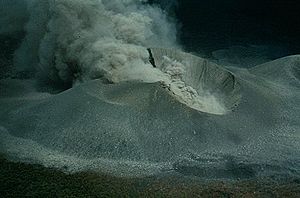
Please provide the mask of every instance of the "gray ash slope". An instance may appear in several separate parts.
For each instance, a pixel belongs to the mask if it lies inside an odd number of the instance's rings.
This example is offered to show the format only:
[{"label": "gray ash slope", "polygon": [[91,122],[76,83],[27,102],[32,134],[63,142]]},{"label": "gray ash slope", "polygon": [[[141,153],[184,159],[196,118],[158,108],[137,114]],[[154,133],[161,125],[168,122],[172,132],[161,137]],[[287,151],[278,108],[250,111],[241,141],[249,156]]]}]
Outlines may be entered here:
[{"label": "gray ash slope", "polygon": [[[220,66],[218,68],[235,76],[235,80],[239,85],[239,102],[234,108],[224,114],[219,115],[198,111],[182,103],[159,83],[145,83],[136,81],[124,82],[117,84],[106,84],[99,80],[90,81],[74,87],[57,95],[43,94],[31,90],[19,94],[15,93],[22,89],[27,83],[29,88],[32,81],[6,80],[1,81],[1,119],[1,150],[13,158],[32,163],[40,163],[46,166],[68,169],[69,171],[92,170],[99,170],[118,175],[129,175],[134,176],[149,175],[161,173],[177,173],[209,179],[240,179],[269,176],[299,176],[300,150],[299,139],[300,135],[299,116],[300,105],[299,78],[299,56],[290,56],[257,66],[249,70],[245,69],[237,70],[232,73]],[[194,75],[201,76],[201,72]],[[214,78],[217,83],[219,78]]]}]

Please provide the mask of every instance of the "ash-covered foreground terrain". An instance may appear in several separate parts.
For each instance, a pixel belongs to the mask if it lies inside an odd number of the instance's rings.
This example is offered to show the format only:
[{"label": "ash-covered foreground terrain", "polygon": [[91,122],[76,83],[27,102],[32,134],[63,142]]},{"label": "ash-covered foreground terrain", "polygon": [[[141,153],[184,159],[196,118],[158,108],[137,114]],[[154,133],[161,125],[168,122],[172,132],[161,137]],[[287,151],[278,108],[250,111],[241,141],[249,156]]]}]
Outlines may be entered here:
[{"label": "ash-covered foreground terrain", "polygon": [[[76,86],[58,94],[43,93],[35,91],[32,80],[5,79],[1,81],[1,151],[16,159],[65,169],[69,171],[99,170],[117,175],[129,175],[134,176],[177,173],[209,179],[214,178],[228,178],[232,179],[271,176],[299,176],[299,102],[300,98],[299,87],[299,72],[300,60],[299,56],[290,56],[248,69],[238,69],[232,72],[202,59],[194,57],[198,71],[192,73],[186,81],[198,86],[198,92],[205,87],[227,111],[221,114],[191,108],[161,83],[126,82],[115,84],[107,84],[100,80],[93,80]],[[178,61],[189,54],[177,52]],[[226,75],[217,75],[219,72]]]}]

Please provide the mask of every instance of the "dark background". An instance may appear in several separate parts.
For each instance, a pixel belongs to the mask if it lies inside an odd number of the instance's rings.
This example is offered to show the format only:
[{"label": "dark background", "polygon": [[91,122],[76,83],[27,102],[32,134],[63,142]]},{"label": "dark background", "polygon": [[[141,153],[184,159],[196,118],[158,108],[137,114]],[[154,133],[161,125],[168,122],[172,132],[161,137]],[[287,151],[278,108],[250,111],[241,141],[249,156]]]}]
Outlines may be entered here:
[{"label": "dark background", "polygon": [[169,1],[159,0],[152,0],[151,3],[158,3],[162,6],[164,6],[171,10],[171,15],[175,16],[179,25],[179,39],[186,49],[192,51],[201,51],[205,53],[209,53],[215,50],[224,48],[235,45],[245,45],[249,44],[262,45],[275,45],[285,49],[284,55],[300,53],[300,0],[179,0],[175,3],[166,3]]}]

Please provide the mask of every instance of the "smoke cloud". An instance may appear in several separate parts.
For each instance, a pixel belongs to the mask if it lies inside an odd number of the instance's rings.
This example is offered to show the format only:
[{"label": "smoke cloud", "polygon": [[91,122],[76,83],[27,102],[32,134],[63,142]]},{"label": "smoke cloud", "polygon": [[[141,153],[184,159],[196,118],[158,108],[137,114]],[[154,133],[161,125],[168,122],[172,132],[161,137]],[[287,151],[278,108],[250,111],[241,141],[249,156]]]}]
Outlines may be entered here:
[{"label": "smoke cloud", "polygon": [[[45,1],[32,0],[27,0],[24,2],[18,1],[18,7],[24,5],[23,10],[28,10],[28,21],[25,26],[26,35],[19,49],[15,52],[14,61],[14,65],[17,71],[35,71],[40,80],[65,85],[96,78],[104,78],[113,82],[128,80],[156,81],[162,78],[163,74],[159,71],[153,68],[148,61],[148,55],[146,47],[155,47],[155,46],[172,48],[177,47],[176,40],[176,28],[174,24],[168,21],[168,16],[160,7],[148,4],[144,1],[140,0],[52,0]],[[12,6],[9,1],[5,1],[0,4],[9,4],[6,6]],[[17,28],[12,26],[9,31]],[[3,19],[2,24],[8,21]]]},{"label": "smoke cloud", "polygon": [[24,10],[28,10],[28,21],[24,28],[26,35],[20,47],[16,51],[14,57],[14,65],[17,71],[28,71],[35,74],[44,87],[46,83],[53,88],[66,89],[78,83],[100,78],[113,83],[125,81],[160,82],[178,99],[189,106],[194,106],[207,112],[224,113],[224,107],[220,106],[218,102],[212,102],[214,97],[203,89],[200,94],[193,88],[185,83],[184,76],[189,65],[176,60],[176,57],[164,57],[165,69],[155,68],[149,61],[149,55],[147,48],[161,47],[166,48],[180,48],[176,42],[176,25],[168,20],[169,16],[161,7],[168,9],[177,1],[162,1],[160,6],[157,4],[140,0],[50,0],[46,1],[34,0],[26,0]]}]

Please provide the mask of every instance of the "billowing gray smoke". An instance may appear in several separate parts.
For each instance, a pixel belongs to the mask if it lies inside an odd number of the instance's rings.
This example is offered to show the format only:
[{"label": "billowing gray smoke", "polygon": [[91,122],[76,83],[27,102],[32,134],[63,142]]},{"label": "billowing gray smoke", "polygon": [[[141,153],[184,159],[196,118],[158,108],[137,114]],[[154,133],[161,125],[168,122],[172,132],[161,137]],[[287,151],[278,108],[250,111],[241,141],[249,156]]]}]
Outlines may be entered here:
[{"label": "billowing gray smoke", "polygon": [[[176,30],[175,25],[169,22],[167,14],[160,8],[171,9],[177,1],[162,1],[159,7],[156,3],[137,0],[115,1],[107,0],[51,0],[47,1],[27,0],[23,3],[15,4],[19,7],[26,5],[28,12],[28,21],[24,28],[26,35],[20,47],[16,50],[14,58],[14,65],[17,71],[27,71],[36,72],[39,80],[54,87],[61,86],[68,88],[79,82],[85,82],[89,80],[102,78],[106,81],[116,83],[124,81],[161,82],[172,92],[185,103],[207,112],[224,113],[224,109],[207,90],[201,90],[200,94],[186,82],[184,78],[189,61],[184,63],[179,61],[180,57],[162,57],[165,61],[166,69],[154,68],[149,61],[149,54],[146,49],[155,47],[178,48],[176,41]],[[19,24],[10,31],[23,28]],[[20,11],[20,15],[25,14]]]},{"label": "billowing gray smoke", "polygon": [[[19,49],[15,52],[14,65],[17,71],[36,71],[40,80],[56,83],[65,84],[72,84],[80,80],[82,81],[93,78],[99,78],[103,77],[110,81],[116,82],[130,79],[146,81],[157,81],[158,76],[163,75],[156,71],[147,71],[152,69],[148,62],[148,54],[144,47],[152,47],[156,46],[165,47],[172,47],[176,46],[176,29],[174,24],[168,22],[166,13],[160,7],[153,5],[150,6],[146,1],[140,0],[53,0],[47,1],[33,0],[18,1],[1,1],[1,7],[5,8],[7,17],[4,17],[1,21],[1,27],[7,27],[7,29],[2,28],[1,32],[10,32],[24,28],[27,33]],[[20,22],[16,24],[10,22],[16,16],[20,18],[29,20],[23,28],[24,20],[15,19]],[[29,13],[26,17],[26,9]]]}]

